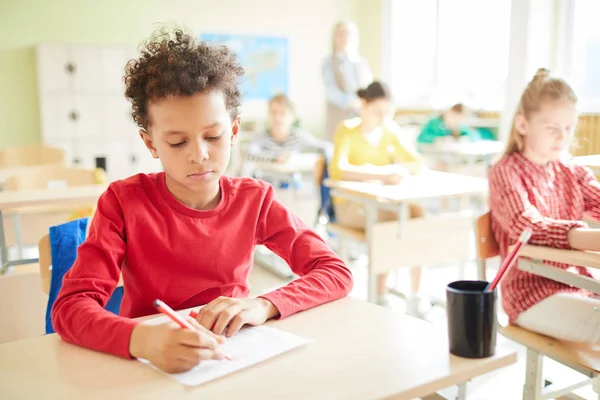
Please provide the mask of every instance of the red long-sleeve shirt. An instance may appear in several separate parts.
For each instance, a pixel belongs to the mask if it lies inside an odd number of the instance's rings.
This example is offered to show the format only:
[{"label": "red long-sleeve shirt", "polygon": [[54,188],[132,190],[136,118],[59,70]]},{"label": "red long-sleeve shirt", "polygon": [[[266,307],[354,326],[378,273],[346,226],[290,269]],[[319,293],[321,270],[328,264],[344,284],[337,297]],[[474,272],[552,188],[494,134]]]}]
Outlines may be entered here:
[{"label": "red long-sleeve shirt", "polygon": [[[216,209],[202,211],[188,208],[173,197],[166,186],[164,173],[147,175],[141,174],[111,184],[99,200],[87,239],[79,248],[76,261],[64,278],[62,288],[52,310],[52,320],[55,331],[66,341],[89,348],[129,358],[129,343],[132,330],[137,323],[132,318],[156,313],[152,302],[160,298],[176,310],[205,304],[219,296],[244,297],[249,294],[248,276],[253,264],[253,252],[255,245],[263,244],[285,259],[300,278],[281,288],[263,296],[275,305],[283,318],[305,309],[340,298],[348,294],[352,286],[352,273],[323,240],[275,199],[272,187],[263,182],[247,178],[221,177],[220,184],[222,197]],[[119,317],[103,309],[123,273],[124,294]]]},{"label": "red long-sleeve shirt", "polygon": [[[570,248],[567,237],[568,231],[573,228],[588,226],[583,221],[584,213],[596,220],[600,220],[600,185],[589,168],[569,163],[553,162],[543,166],[531,162],[519,153],[514,153],[502,158],[491,170],[489,175],[490,195],[490,204],[493,232],[499,245],[502,259],[506,257],[510,246],[515,243],[523,230],[528,227],[534,231],[528,243],[535,245],[566,249]],[[501,287],[503,307],[513,324],[520,314],[543,299],[559,292],[586,292],[581,289],[567,285],[517,269],[515,264],[507,273],[502,282]],[[576,267],[578,273],[590,277],[589,271],[582,267]],[[565,269],[575,267],[565,264],[547,263]]]}]

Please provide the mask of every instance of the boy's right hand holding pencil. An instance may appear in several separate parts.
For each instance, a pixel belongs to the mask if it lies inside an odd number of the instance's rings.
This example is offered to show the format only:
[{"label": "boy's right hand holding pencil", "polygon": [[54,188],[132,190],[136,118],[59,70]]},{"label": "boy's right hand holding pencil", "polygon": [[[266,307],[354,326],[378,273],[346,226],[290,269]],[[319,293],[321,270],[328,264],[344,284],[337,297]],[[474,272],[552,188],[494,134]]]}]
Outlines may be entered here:
[{"label": "boy's right hand holding pencil", "polygon": [[178,373],[187,371],[193,368],[203,361],[208,360],[222,360],[226,358],[219,346],[225,341],[223,336],[217,335],[200,325],[193,318],[188,318],[186,321],[195,329],[184,329],[176,323],[171,321],[157,325],[140,324],[135,327],[130,337],[129,351],[132,357],[145,359],[149,361],[155,366],[168,373]]}]

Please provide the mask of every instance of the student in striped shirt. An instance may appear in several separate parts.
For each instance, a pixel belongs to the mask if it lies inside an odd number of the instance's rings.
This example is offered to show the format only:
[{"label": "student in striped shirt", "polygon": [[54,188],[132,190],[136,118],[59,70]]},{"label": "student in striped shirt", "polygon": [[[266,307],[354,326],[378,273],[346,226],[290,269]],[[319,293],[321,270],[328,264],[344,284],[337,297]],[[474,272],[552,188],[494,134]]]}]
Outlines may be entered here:
[{"label": "student in striped shirt", "polygon": [[[548,70],[540,69],[522,95],[510,134],[509,142],[503,158],[492,167],[489,175],[492,228],[503,259],[524,228],[532,228],[531,244],[556,248],[600,251],[600,229],[589,229],[584,220],[584,215],[600,221],[600,185],[589,168],[573,164],[566,158],[577,120],[576,95],[564,80],[550,76]],[[600,300],[584,290],[532,274],[513,267],[507,273],[501,284],[503,306],[511,322],[529,330],[563,340],[600,345]],[[551,262],[553,266],[589,277],[593,276],[586,268]]]},{"label": "student in striped shirt", "polygon": [[312,152],[323,153],[331,149],[333,145],[331,143],[315,138],[309,133],[293,126],[296,118],[293,105],[287,95],[279,94],[270,99],[269,104],[269,129],[263,134],[253,140],[246,151],[246,158],[248,161],[269,162],[278,162],[283,163],[290,159],[292,154],[302,152]]}]

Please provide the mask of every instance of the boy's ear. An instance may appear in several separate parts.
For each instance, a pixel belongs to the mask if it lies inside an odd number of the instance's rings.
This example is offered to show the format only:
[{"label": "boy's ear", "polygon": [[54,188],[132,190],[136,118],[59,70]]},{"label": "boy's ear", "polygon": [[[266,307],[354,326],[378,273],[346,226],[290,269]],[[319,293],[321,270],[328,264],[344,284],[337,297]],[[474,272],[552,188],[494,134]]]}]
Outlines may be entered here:
[{"label": "boy's ear", "polygon": [[232,126],[231,147],[233,147],[236,145],[238,137],[240,130],[240,122],[241,122],[239,117],[235,117],[232,122]]},{"label": "boy's ear", "polygon": [[515,118],[515,128],[517,132],[521,135],[525,135],[527,133],[528,127],[528,122],[524,115],[520,114],[517,114]]},{"label": "boy's ear", "polygon": [[158,159],[159,157],[150,134],[145,130],[140,128],[139,133],[139,134],[145,145],[147,147],[151,154],[154,159]]}]

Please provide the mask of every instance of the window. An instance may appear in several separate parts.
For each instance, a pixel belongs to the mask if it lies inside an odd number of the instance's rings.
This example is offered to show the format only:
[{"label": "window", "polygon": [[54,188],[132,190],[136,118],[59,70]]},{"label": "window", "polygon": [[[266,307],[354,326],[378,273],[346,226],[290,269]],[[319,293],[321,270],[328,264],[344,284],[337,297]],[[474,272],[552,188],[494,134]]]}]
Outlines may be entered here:
[{"label": "window", "polygon": [[391,83],[398,106],[407,107],[443,108],[457,102],[463,102],[476,109],[501,110],[504,100],[504,89],[508,68],[510,32],[510,0],[391,0]]},{"label": "window", "polygon": [[580,100],[580,105],[583,111],[597,111],[600,106],[600,29],[598,29],[598,16],[600,12],[600,1],[596,0],[578,0],[574,2],[574,11],[572,23],[572,44],[571,65],[569,79]]}]

